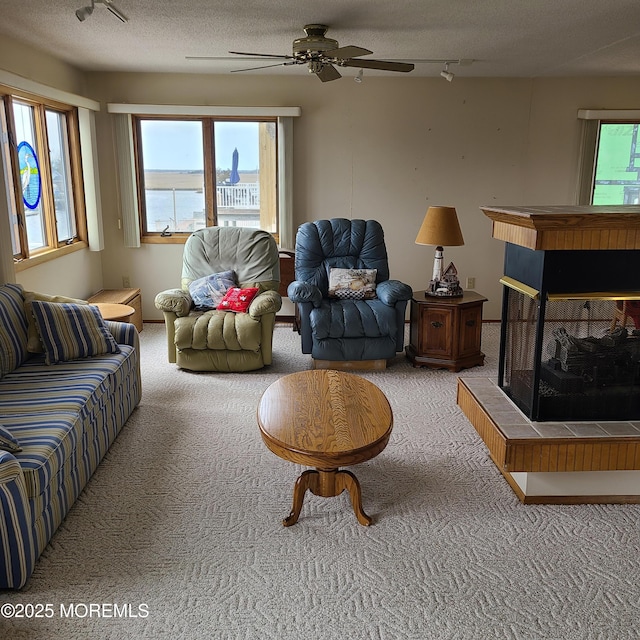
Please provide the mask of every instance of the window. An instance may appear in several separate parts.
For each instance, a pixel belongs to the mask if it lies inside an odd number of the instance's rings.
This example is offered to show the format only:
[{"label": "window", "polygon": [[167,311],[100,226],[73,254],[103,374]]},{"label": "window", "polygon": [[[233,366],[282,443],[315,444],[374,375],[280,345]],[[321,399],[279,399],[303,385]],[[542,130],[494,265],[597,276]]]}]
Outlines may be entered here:
[{"label": "window", "polygon": [[577,200],[578,204],[595,205],[640,205],[640,148],[638,144],[638,133],[640,122],[640,110],[579,110],[578,117],[583,120],[581,152]]},{"label": "window", "polygon": [[595,164],[595,173],[591,204],[636,205],[640,204],[640,150],[637,145],[638,141],[638,123],[610,123],[600,122]]},{"label": "window", "polygon": [[63,250],[75,244],[86,246],[86,224],[82,183],[78,119],[77,108],[31,96],[3,94],[0,87],[0,126],[2,130],[2,163],[7,174],[12,249],[15,261],[24,261]]},{"label": "window", "polygon": [[196,230],[209,226],[234,226],[264,229],[277,236],[279,232],[277,189],[277,118],[156,117],[136,116],[134,122],[137,185],[142,237],[158,241],[171,235],[185,236]]}]

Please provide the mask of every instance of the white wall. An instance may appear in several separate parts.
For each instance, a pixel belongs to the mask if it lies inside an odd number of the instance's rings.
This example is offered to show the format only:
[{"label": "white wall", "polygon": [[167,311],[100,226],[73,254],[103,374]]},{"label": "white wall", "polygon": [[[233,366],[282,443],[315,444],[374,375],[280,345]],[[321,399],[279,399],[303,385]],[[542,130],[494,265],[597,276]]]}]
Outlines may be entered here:
[{"label": "white wall", "polygon": [[[476,290],[488,297],[484,318],[497,319],[500,315],[503,244],[491,238],[491,223],[480,211],[480,205],[573,204],[580,128],[576,115],[579,108],[640,108],[640,84],[623,78],[466,79],[458,75],[452,84],[439,78],[369,77],[360,85],[347,78],[323,84],[314,77],[274,77],[255,75],[206,76],[202,75],[89,73],[85,76],[87,96],[103,102],[230,105],[301,106],[303,115],[294,124],[294,223],[329,217],[377,218],[385,227],[392,277],[406,281],[417,290],[425,287],[430,277],[433,249],[413,244],[426,208],[433,203],[457,207],[466,245],[446,250],[445,260],[454,260],[464,286],[467,277],[476,277]],[[181,245],[144,245],[139,249],[125,249],[118,224],[119,212],[110,114],[103,111],[96,116],[105,239],[101,265],[104,287],[121,287],[123,275],[142,290],[144,319],[161,319],[152,301],[159,290],[180,285]],[[35,288],[44,273],[19,274]],[[56,260],[55,272],[68,271],[70,265]]]},{"label": "white wall", "polygon": [[101,253],[85,250],[80,250],[59,258],[16,273],[16,282],[20,283],[27,291],[36,291],[44,293],[62,295],[84,299],[103,288]]},{"label": "white wall", "polygon": [[[93,73],[88,80],[93,97],[106,102],[302,106],[302,115],[294,124],[294,223],[329,217],[378,218],[385,228],[392,276],[407,282],[417,290],[425,287],[430,277],[433,249],[413,244],[425,210],[431,203],[457,207],[466,245],[447,249],[445,259],[454,261],[464,285],[467,277],[476,277],[476,290],[489,297],[484,318],[497,319],[500,315],[503,244],[491,238],[491,223],[480,211],[480,205],[573,204],[580,128],[576,110],[586,107],[633,108],[640,102],[640,86],[625,79],[466,79],[458,76],[452,84],[436,78],[375,77],[358,84],[349,79],[323,84],[313,77],[221,76]],[[120,286],[123,274],[143,290],[144,318],[159,318],[152,299],[159,290],[179,284],[181,250],[176,246],[147,245],[138,250],[124,249],[117,223],[113,151],[101,146],[102,179],[113,186],[103,194],[107,245],[104,258],[105,286]],[[105,143],[111,138],[109,114],[100,114],[100,124]]]}]

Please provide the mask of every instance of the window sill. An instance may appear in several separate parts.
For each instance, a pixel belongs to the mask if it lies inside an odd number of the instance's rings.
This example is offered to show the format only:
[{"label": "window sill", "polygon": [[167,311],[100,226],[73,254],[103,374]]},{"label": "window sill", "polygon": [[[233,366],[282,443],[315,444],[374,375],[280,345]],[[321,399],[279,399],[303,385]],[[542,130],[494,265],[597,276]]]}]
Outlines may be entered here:
[{"label": "window sill", "polygon": [[184,244],[189,236],[191,234],[179,234],[175,233],[169,236],[149,235],[141,237],[141,243],[156,244]]},{"label": "window sill", "polygon": [[[149,235],[141,237],[141,244],[184,244],[191,234],[181,234],[175,233],[170,236],[163,236],[155,235],[153,236]],[[275,233],[270,234],[273,236],[277,243],[279,243],[279,234]]]},{"label": "window sill", "polygon": [[73,244],[45,251],[29,258],[14,262],[14,268],[15,272],[19,272],[75,252],[79,250],[86,249],[88,248],[88,243],[84,241],[78,241]]}]

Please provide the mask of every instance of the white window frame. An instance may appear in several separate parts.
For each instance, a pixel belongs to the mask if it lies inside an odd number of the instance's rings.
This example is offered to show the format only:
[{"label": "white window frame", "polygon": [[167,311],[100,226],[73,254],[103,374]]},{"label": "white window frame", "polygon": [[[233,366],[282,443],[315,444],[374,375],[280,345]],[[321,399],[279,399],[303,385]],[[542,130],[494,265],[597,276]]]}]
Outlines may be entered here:
[{"label": "white window frame", "polygon": [[580,109],[577,116],[582,122],[582,131],[580,144],[578,173],[576,191],[576,205],[591,205],[595,176],[599,132],[601,123],[620,122],[640,122],[640,109],[613,110],[607,109],[602,110],[586,109]]}]

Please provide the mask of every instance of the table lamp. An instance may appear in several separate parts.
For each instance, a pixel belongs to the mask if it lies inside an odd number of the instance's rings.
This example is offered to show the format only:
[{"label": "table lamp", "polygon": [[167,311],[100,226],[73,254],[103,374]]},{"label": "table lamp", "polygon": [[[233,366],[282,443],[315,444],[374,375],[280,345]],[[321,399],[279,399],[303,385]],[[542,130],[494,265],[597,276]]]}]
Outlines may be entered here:
[{"label": "table lamp", "polygon": [[443,206],[430,206],[427,211],[415,241],[418,244],[436,246],[432,278],[426,291],[425,295],[454,297],[464,295],[457,276],[457,271],[452,262],[443,272],[444,246],[460,246],[464,243],[455,208]]}]

